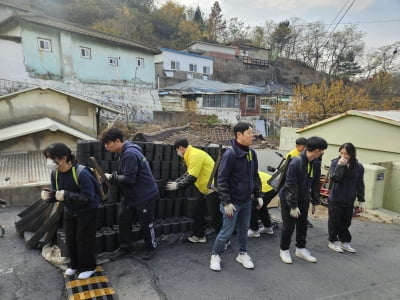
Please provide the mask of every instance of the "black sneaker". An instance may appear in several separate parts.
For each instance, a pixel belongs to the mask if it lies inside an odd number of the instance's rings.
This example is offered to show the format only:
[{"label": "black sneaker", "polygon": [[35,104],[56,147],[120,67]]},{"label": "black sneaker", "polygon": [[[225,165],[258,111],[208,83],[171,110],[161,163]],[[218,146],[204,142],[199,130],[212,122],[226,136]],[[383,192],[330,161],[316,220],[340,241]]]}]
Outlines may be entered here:
[{"label": "black sneaker", "polygon": [[117,250],[113,252],[110,256],[110,260],[113,261],[117,260],[130,255],[132,254],[132,251],[128,249],[120,248],[117,249]]},{"label": "black sneaker", "polygon": [[155,253],[155,249],[150,249],[152,250],[145,250],[143,257],[143,260],[151,260],[153,257]]}]

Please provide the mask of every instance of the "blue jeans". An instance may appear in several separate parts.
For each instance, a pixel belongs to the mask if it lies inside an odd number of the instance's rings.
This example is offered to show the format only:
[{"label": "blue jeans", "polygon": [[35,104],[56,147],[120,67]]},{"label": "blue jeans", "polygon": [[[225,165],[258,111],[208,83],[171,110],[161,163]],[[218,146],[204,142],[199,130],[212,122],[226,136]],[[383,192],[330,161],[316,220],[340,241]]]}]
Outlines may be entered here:
[{"label": "blue jeans", "polygon": [[224,209],[222,204],[220,205],[220,209],[223,216],[223,224],[221,229],[217,236],[212,250],[212,254],[216,254],[221,255],[225,250],[225,244],[230,238],[236,226],[239,249],[240,252],[247,252],[247,245],[248,237],[247,233],[249,228],[252,207],[251,204],[251,200],[247,201],[247,202],[238,204],[234,204],[236,211],[234,211],[233,215],[234,216],[230,218],[225,214]]}]

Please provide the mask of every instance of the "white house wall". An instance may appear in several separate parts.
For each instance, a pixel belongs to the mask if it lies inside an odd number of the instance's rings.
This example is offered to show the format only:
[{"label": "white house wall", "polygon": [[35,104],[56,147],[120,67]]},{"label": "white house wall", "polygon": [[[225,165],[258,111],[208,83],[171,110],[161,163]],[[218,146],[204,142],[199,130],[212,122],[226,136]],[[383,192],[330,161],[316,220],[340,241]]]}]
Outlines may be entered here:
[{"label": "white house wall", "polygon": [[195,43],[189,47],[189,49],[194,50],[209,52],[213,52],[225,54],[234,56],[235,54],[236,48],[226,47],[216,45],[201,43]]},{"label": "white house wall", "polygon": [[0,62],[0,78],[4,79],[6,78],[10,80],[25,80],[29,79],[29,73],[26,71],[24,63],[24,56],[22,50],[22,44],[14,41],[0,39],[0,47],[1,51]]},{"label": "white house wall", "polygon": [[[163,66],[164,70],[171,70],[171,61],[175,61],[179,62],[179,71],[183,71],[190,72],[189,65],[192,64],[197,64],[197,73],[203,73],[203,67],[205,66],[210,68],[210,75],[214,74],[213,73],[213,60],[190,55],[186,55],[173,52],[170,52],[163,50],[162,56]],[[160,61],[159,55],[155,61]]]}]

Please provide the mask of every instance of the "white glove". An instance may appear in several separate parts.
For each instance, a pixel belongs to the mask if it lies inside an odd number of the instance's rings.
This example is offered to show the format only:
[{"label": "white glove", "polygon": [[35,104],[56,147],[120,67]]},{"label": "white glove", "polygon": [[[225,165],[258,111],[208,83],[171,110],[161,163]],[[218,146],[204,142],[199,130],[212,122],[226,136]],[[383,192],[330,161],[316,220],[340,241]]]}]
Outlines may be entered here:
[{"label": "white glove", "polygon": [[364,210],[363,209],[364,202],[358,202],[358,207],[359,205],[360,210]]},{"label": "white glove", "polygon": [[261,198],[257,198],[257,200],[258,204],[256,208],[258,209],[258,210],[262,208],[263,204],[263,199]]},{"label": "white glove", "polygon": [[46,191],[47,190],[42,190],[41,193],[41,199],[45,201],[49,200],[51,197],[51,196],[50,192]]},{"label": "white glove", "polygon": [[297,219],[301,215],[300,212],[299,208],[297,207],[293,208],[291,208],[290,211],[290,216]]},{"label": "white glove", "polygon": [[234,210],[235,212],[236,210],[235,206],[231,203],[229,204],[224,206],[224,210],[225,214],[229,217],[233,217]]},{"label": "white glove", "polygon": [[168,182],[166,185],[165,189],[168,190],[172,191],[173,190],[177,190],[177,182],[173,181],[172,182]]},{"label": "white glove", "polygon": [[55,198],[59,201],[64,201],[64,193],[65,191],[63,190],[59,190],[61,191],[56,191]]},{"label": "white glove", "polygon": [[108,181],[109,179],[109,182],[112,178],[113,174],[108,173],[104,173],[104,174]]}]

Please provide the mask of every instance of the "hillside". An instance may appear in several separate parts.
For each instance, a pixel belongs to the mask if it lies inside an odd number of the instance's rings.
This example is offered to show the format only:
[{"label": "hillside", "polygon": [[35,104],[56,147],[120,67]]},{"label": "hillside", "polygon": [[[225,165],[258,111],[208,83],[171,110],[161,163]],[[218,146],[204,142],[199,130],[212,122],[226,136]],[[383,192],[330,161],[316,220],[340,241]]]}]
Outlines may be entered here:
[{"label": "hillside", "polygon": [[229,60],[216,58],[214,61],[214,80],[217,80],[225,82],[236,82],[246,84],[253,82],[258,82],[273,81],[288,86],[292,86],[300,83],[306,85],[321,82],[326,76],[326,74],[314,70],[297,61],[281,58],[271,62],[269,67],[265,67],[251,66],[244,64],[239,60]]}]

